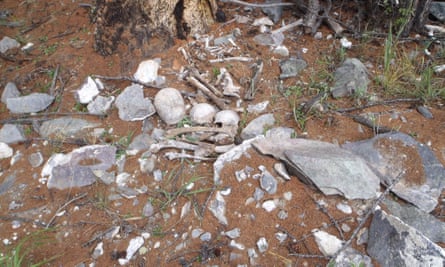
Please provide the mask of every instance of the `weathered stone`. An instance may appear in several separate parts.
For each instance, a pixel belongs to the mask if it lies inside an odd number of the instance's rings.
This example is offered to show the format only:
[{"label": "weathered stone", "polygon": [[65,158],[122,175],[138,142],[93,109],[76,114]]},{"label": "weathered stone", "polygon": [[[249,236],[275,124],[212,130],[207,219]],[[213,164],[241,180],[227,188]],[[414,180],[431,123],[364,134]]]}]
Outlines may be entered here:
[{"label": "weathered stone", "polygon": [[360,252],[352,248],[348,247],[339,253],[336,258],[331,260],[329,264],[327,266],[331,266],[330,264],[333,263],[332,267],[333,266],[338,267],[349,267],[353,266],[368,267],[373,267],[373,265],[370,257],[366,255],[361,254]]},{"label": "weathered stone", "polygon": [[25,135],[24,134],[23,126],[19,125],[11,124],[5,124],[0,130],[0,142],[3,142],[9,144],[13,144],[25,141],[26,139]]},{"label": "weathered stone", "polygon": [[308,184],[313,184],[322,191],[325,195],[339,194],[349,199],[370,199],[375,197],[380,190],[379,183],[380,180],[368,166],[364,160],[351,152],[329,143],[318,141],[303,139],[288,139],[266,138],[252,143],[252,145],[262,153],[272,155],[276,158],[281,160],[285,163],[290,174],[296,175],[299,179]]},{"label": "weathered stone", "polygon": [[142,61],[139,65],[137,70],[134,76],[135,79],[144,83],[152,83],[156,81],[158,74],[158,70],[160,66],[160,61],[162,61],[158,58],[153,60],[148,60]]},{"label": "weathered stone", "polygon": [[405,266],[445,266],[445,251],[440,247],[432,242],[418,231],[404,223],[399,219],[380,210],[377,210],[374,215],[370,226],[367,250],[368,254],[379,263],[382,267]]},{"label": "weathered stone", "polygon": [[273,114],[268,113],[270,114],[265,114],[258,117],[254,119],[250,122],[247,125],[242,131],[240,135],[240,137],[244,140],[250,139],[263,134],[267,128],[273,126],[275,122],[275,119],[273,115]]},{"label": "weathered stone", "polygon": [[102,145],[92,145],[79,148],[67,154],[53,154],[42,169],[41,175],[44,177],[48,177],[47,187],[59,189],[61,190],[74,187],[80,187],[90,185],[96,181],[97,177],[94,172],[98,170],[107,170],[115,163],[116,153],[116,149],[114,146]]},{"label": "weathered stone", "polygon": [[331,256],[335,254],[343,245],[343,242],[335,236],[323,231],[317,230],[313,233],[316,242],[320,251],[326,256]]},{"label": "weathered stone", "polygon": [[432,241],[445,243],[445,223],[438,219],[434,216],[419,209],[412,205],[408,204],[400,204],[395,201],[386,198],[384,202],[390,213],[400,219],[405,223],[418,230]]},{"label": "weathered stone", "polygon": [[14,39],[11,38],[7,36],[4,36],[0,42],[0,53],[4,53],[11,49],[15,48],[19,48],[20,47],[20,43]]},{"label": "weathered stone", "polygon": [[113,102],[116,98],[113,96],[104,97],[99,95],[92,101],[87,105],[88,112],[91,114],[96,115],[107,115],[111,107]]},{"label": "weathered stone", "polygon": [[39,132],[42,137],[45,138],[55,137],[63,139],[64,138],[85,138],[85,132],[90,129],[101,124],[94,123],[81,119],[69,117],[62,117],[56,119],[50,120],[43,122],[39,129]]},{"label": "weathered stone", "polygon": [[149,149],[151,145],[155,143],[155,141],[151,136],[151,135],[143,133],[144,134],[137,135],[129,145],[127,150],[133,150],[137,153],[144,150],[148,150]]},{"label": "weathered stone", "polygon": [[143,120],[148,117],[154,114],[156,111],[150,99],[148,98],[144,98],[143,87],[134,83],[133,85],[126,87],[122,93],[116,98],[115,104],[119,111],[118,113],[121,120],[128,121],[132,121]]},{"label": "weathered stone", "polygon": [[401,174],[402,176],[401,180],[393,187],[392,192],[401,198],[415,205],[426,212],[431,212],[437,205],[440,194],[445,187],[445,168],[436,157],[429,147],[418,142],[409,135],[402,133],[389,133],[378,135],[371,139],[352,143],[345,144],[342,147],[355,153],[365,159],[379,177],[383,183],[388,184]]},{"label": "weathered stone", "polygon": [[430,13],[437,19],[443,23],[445,22],[445,4],[444,2],[434,1],[431,4],[430,9]]},{"label": "weathered stone", "polygon": [[280,75],[280,79],[283,79],[291,77],[296,77],[300,71],[306,68],[307,66],[307,62],[302,59],[295,58],[291,58],[289,59],[281,60],[280,63],[281,74]]},{"label": "weathered stone", "polygon": [[15,98],[20,96],[20,92],[17,87],[15,83],[11,82],[8,82],[5,87],[2,93],[1,98],[1,102],[5,104],[8,103],[5,101],[9,98]]},{"label": "weathered stone", "polygon": [[6,144],[7,143],[0,142],[0,159],[2,159],[12,157],[13,153],[13,149]]},{"label": "weathered stone", "polygon": [[157,93],[154,100],[154,105],[159,116],[166,124],[170,125],[175,124],[179,122],[184,118],[185,114],[185,106],[183,98],[181,94],[177,89],[173,88],[164,88]]},{"label": "weathered stone", "polygon": [[335,85],[331,88],[331,92],[334,98],[349,96],[355,94],[363,94],[367,92],[367,88],[369,81],[368,76],[368,72],[365,65],[359,60],[355,58],[347,58],[343,63],[335,72],[334,75]]},{"label": "weathered stone", "polygon": [[37,153],[33,153],[28,156],[28,160],[30,164],[33,168],[39,167],[43,162],[44,160],[41,152],[35,152]]},{"label": "weathered stone", "polygon": [[93,79],[92,77],[88,76],[85,80],[83,84],[81,85],[80,89],[76,91],[76,97],[79,102],[79,103],[84,104],[90,103],[99,93],[103,88],[103,86],[99,79]]},{"label": "weathered stone", "polygon": [[221,191],[217,191],[214,199],[210,201],[209,209],[216,218],[218,219],[219,223],[223,224],[224,225],[228,225],[228,221],[225,215],[226,211],[226,203],[223,197],[220,192]]},{"label": "weathered stone", "polygon": [[49,95],[44,93],[32,93],[26,96],[22,96],[11,98],[7,98],[6,103],[8,110],[12,113],[20,114],[23,113],[29,113],[38,112],[46,109],[50,105],[51,105],[54,100],[54,96]]}]

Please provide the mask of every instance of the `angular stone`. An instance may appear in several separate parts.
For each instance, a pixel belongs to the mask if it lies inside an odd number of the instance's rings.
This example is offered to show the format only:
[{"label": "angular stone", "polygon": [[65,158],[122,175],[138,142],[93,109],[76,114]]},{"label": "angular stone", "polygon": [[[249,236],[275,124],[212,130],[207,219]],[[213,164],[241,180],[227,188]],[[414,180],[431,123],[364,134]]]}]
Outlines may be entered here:
[{"label": "angular stone", "polygon": [[438,199],[442,191],[445,187],[445,169],[429,147],[418,142],[410,136],[405,133],[394,133],[380,134],[371,139],[352,143],[345,144],[342,147],[353,152],[365,159],[379,177],[383,183],[388,184],[401,174],[403,178],[393,187],[392,192],[401,198],[415,205],[424,211],[428,213],[434,209],[438,203]]},{"label": "angular stone", "polygon": [[251,144],[263,154],[273,155],[276,158],[281,160],[286,164],[288,172],[296,176],[305,183],[314,185],[327,195],[338,194],[342,195],[348,199],[370,199],[375,197],[380,190],[379,179],[362,158],[356,155],[351,152],[329,143],[304,139],[288,139],[266,138],[255,141]]},{"label": "angular stone", "polygon": [[377,210],[374,215],[369,230],[369,236],[367,248],[367,253],[383,267],[404,266],[445,266],[445,251],[440,247],[432,242],[422,234],[413,228],[404,223],[399,219],[380,210]]},{"label": "angular stone", "polygon": [[54,100],[54,96],[49,95],[44,93],[32,93],[26,96],[22,96],[11,98],[7,98],[6,103],[8,110],[12,113],[20,114],[23,113],[32,113],[41,111],[46,109],[50,105],[51,105]]},{"label": "angular stone", "polygon": [[96,115],[107,115],[110,109],[115,98],[114,96],[104,97],[99,95],[92,101],[87,105],[88,112],[91,114]]},{"label": "angular stone", "polygon": [[9,98],[13,98],[18,97],[21,95],[15,83],[11,82],[8,82],[5,87],[2,93],[1,98],[1,102],[5,104],[8,103],[5,101]]},{"label": "angular stone", "polygon": [[250,139],[256,137],[256,136],[264,134],[265,131],[267,127],[270,127],[274,125],[275,121],[273,114],[268,113],[270,114],[265,114],[258,117],[254,119],[249,123],[247,125],[242,131],[240,135],[240,137],[244,140]]},{"label": "angular stone", "polygon": [[369,83],[368,72],[365,65],[359,60],[355,58],[347,58],[343,63],[335,72],[334,75],[335,85],[331,88],[331,92],[334,98],[349,96],[355,94],[363,94],[367,92],[367,87]]},{"label": "angular stone", "polygon": [[94,123],[81,119],[74,118],[70,117],[62,117],[56,119],[50,120],[43,122],[39,129],[39,134],[40,132],[41,137],[46,138],[54,137],[55,136],[59,138],[81,138],[85,137],[84,135],[87,130],[100,125],[99,123]]},{"label": "angular stone", "polygon": [[418,230],[432,241],[445,243],[445,223],[438,219],[434,216],[419,209],[412,205],[408,204],[400,204],[392,200],[385,198],[384,203],[392,215],[397,217],[405,223]]},{"label": "angular stone", "polygon": [[142,61],[139,65],[137,70],[134,76],[135,79],[144,83],[151,83],[155,82],[158,75],[158,70],[160,66],[160,58],[153,60],[148,60]]},{"label": "angular stone", "polygon": [[87,186],[97,181],[97,177],[94,171],[101,170],[105,171],[108,169],[115,163],[116,153],[116,149],[114,146],[102,145],[92,145],[79,148],[67,154],[53,154],[42,169],[41,175],[48,178],[47,186],[49,189],[54,188],[62,190],[67,188]]},{"label": "angular stone", "polygon": [[12,157],[13,153],[13,149],[6,144],[7,143],[0,142],[0,159],[2,159]]},{"label": "angular stone", "polygon": [[326,256],[331,256],[335,254],[343,245],[343,242],[335,236],[323,231],[317,230],[313,233],[316,242],[320,251]]},{"label": "angular stone", "polygon": [[14,39],[11,38],[7,36],[4,36],[0,42],[0,53],[4,53],[11,49],[15,48],[19,48],[20,47],[20,43]]},{"label": "angular stone", "polygon": [[156,112],[155,108],[149,98],[144,98],[144,95],[142,86],[134,84],[125,89],[116,99],[115,104],[119,111],[119,117],[121,120],[128,121],[144,120],[146,118],[152,115]]},{"label": "angular stone", "polygon": [[11,124],[5,124],[0,130],[0,142],[3,142],[8,144],[12,144],[22,142],[26,140],[26,138],[24,134],[23,126],[19,125]]},{"label": "angular stone", "polygon": [[94,79],[89,76],[88,76],[80,88],[76,93],[76,97],[79,102],[79,103],[84,104],[90,103],[99,93],[100,91],[103,87],[102,83],[97,79]]},{"label": "angular stone", "polygon": [[155,143],[155,140],[148,134],[143,134],[145,133],[138,135],[135,137],[134,138],[128,147],[128,150],[134,150],[137,152],[139,152],[143,150],[147,150],[149,149],[151,145]]},{"label": "angular stone", "polygon": [[307,67],[307,62],[302,59],[295,58],[291,58],[289,59],[281,60],[280,63],[281,74],[280,75],[280,79],[283,79],[297,76],[299,72]]},{"label": "angular stone", "polygon": [[361,254],[360,252],[352,248],[349,247],[340,252],[336,258],[331,260],[329,264],[326,266],[331,266],[331,263],[333,263],[335,267],[349,267],[354,266],[373,267],[372,261],[370,257],[366,255]]}]

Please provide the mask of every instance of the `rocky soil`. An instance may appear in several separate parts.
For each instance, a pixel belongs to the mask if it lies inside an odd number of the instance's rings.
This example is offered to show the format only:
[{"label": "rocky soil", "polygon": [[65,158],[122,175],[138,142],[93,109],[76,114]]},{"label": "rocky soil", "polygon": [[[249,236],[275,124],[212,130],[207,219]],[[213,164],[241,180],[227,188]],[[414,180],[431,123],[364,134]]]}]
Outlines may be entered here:
[{"label": "rocky soil", "polygon": [[[299,24],[294,12],[286,6],[278,23],[270,22],[260,8],[245,8],[233,3],[220,3],[228,22],[215,24],[209,34],[175,41],[174,47],[162,52],[144,55],[123,45],[112,56],[102,57],[93,50],[94,24],[90,22],[91,3],[64,0],[56,2],[0,0],[0,86],[2,90],[0,144],[0,266],[14,253],[23,256],[23,264],[38,263],[53,266],[341,266],[443,266],[445,259],[445,167],[445,110],[443,105],[445,82],[440,67],[445,64],[443,44],[421,36],[413,36],[397,48],[409,54],[416,52],[417,62],[431,60],[437,67],[430,88],[438,97],[428,98],[428,94],[389,94],[378,81],[383,73],[384,39],[378,37],[362,40],[345,33],[343,38],[334,38],[332,30],[323,25],[315,36],[305,35],[296,27],[283,31],[283,25]],[[334,5],[338,18],[345,21],[351,16]],[[419,82],[426,78],[418,73]]]}]

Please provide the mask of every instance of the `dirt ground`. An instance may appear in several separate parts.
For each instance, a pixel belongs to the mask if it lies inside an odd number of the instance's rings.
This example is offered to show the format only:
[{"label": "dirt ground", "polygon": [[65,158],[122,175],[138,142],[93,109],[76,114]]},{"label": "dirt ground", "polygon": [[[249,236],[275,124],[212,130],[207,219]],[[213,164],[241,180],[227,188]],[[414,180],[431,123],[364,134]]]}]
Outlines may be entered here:
[{"label": "dirt ground", "polygon": [[[153,177],[139,173],[139,155],[126,157],[125,171],[134,174],[132,186],[139,188],[145,184],[149,190],[135,199],[108,200],[109,196],[115,194],[115,187],[98,182],[91,186],[66,190],[49,190],[39,180],[42,166],[32,169],[27,159],[31,153],[41,151],[46,161],[54,152],[68,153],[78,145],[42,141],[29,125],[24,124],[29,142],[11,145],[15,152],[20,151],[23,156],[12,165],[10,159],[0,160],[1,182],[12,173],[17,173],[17,179],[11,191],[0,196],[0,238],[12,240],[10,245],[0,244],[0,252],[6,253],[32,232],[41,232],[36,242],[27,243],[26,261],[37,263],[56,256],[47,266],[73,266],[95,262],[97,266],[119,266],[117,259],[123,257],[130,239],[145,232],[151,235],[144,244],[149,251],[130,262],[129,266],[176,266],[190,262],[207,265],[232,266],[247,264],[262,266],[324,266],[329,261],[322,257],[308,257],[312,255],[321,255],[310,232],[317,227],[348,240],[353,231],[339,233],[334,223],[347,224],[351,230],[358,225],[357,214],[371,203],[364,201],[347,201],[339,197],[325,197],[319,191],[304,184],[294,177],[289,181],[280,181],[277,193],[267,197],[280,199],[280,208],[269,213],[254,203],[246,204],[246,200],[253,195],[257,182],[251,178],[239,183],[235,177],[235,172],[249,166],[259,173],[258,166],[263,165],[271,172],[276,161],[253,150],[248,150],[248,155],[226,167],[222,173],[223,187],[231,188],[231,194],[226,198],[228,226],[221,225],[206,207],[214,190],[212,162],[169,161],[159,154],[158,168],[172,177],[161,182],[154,182]],[[103,128],[113,129],[113,134],[105,140],[86,140],[90,143],[115,143],[127,136],[136,136],[142,132],[142,122],[126,122],[119,119],[117,109],[113,108],[108,116],[101,118],[80,113],[84,107],[77,105],[74,94],[88,75],[131,76],[139,63],[147,58],[130,54],[122,46],[114,55],[105,57],[99,55],[93,50],[94,27],[89,18],[90,9],[79,5],[79,1],[30,1],[0,0],[0,9],[12,11],[7,20],[21,23],[19,27],[0,26],[0,37],[9,36],[23,43],[34,42],[34,49],[26,53],[17,50],[0,59],[0,88],[4,88],[7,82],[14,81],[22,93],[46,92],[51,88],[53,71],[59,69],[54,89],[55,103],[38,118],[55,118],[66,115],[99,122]],[[298,136],[340,144],[370,138],[375,135],[374,130],[361,125],[348,116],[334,110],[359,106],[358,99],[352,98],[326,100],[329,111],[308,115],[304,129],[295,120],[289,99],[279,89],[279,56],[271,53],[269,47],[256,45],[252,39],[259,31],[252,25],[231,23],[213,25],[211,34],[218,37],[227,34],[237,27],[241,29],[242,35],[236,42],[243,54],[264,61],[264,70],[257,94],[251,104],[270,100],[267,111],[273,113],[277,121],[276,125],[294,128]],[[382,125],[414,136],[419,141],[429,145],[440,161],[445,165],[445,109],[441,100],[428,102],[428,107],[435,119],[427,119],[417,112],[413,103],[400,102],[357,110],[346,114],[376,113]],[[338,54],[341,49],[338,40],[315,39],[311,36],[289,31],[284,42],[293,57],[302,57],[309,65],[298,77],[283,80],[282,89],[304,84],[307,88],[296,100],[299,104],[307,101],[318,93],[315,82],[322,79],[321,75],[328,77],[339,64]],[[354,46],[345,52],[348,57],[357,57],[369,67],[373,82],[369,92],[382,100],[391,98],[374,82],[382,63],[383,38],[361,43],[352,39]],[[177,40],[172,49],[150,56],[162,59],[160,74],[166,76],[168,86],[187,92],[195,92],[194,88],[177,77],[181,67],[188,64],[178,51],[178,47],[186,47],[193,39]],[[198,70],[210,73],[216,68],[228,67],[235,80],[239,81],[250,72],[249,62],[211,63],[198,60]],[[246,250],[255,247],[259,237],[266,237],[270,248],[250,264]],[[181,195],[170,202],[165,192],[170,192],[170,197],[192,179],[197,179],[194,189],[200,189],[201,193]],[[256,18],[264,16],[258,9],[248,13],[234,5],[223,5],[229,20],[236,14],[247,15]],[[117,96],[129,83],[125,81],[106,81],[105,94]],[[221,233],[238,227],[242,235],[234,241],[245,246],[244,250],[230,247],[230,240]],[[191,238],[191,231],[198,228],[211,233],[211,240],[205,243],[198,238]],[[0,120],[4,123],[21,118],[9,113],[5,105],[0,104]],[[155,213],[150,219],[141,216],[142,208],[147,201],[154,203]],[[348,203],[355,211],[346,215],[334,207],[339,202]],[[106,239],[102,233],[114,226],[120,226],[120,232],[112,239]],[[104,242],[104,255],[92,260],[93,250],[100,241]],[[432,213],[445,221],[445,203],[439,201],[439,205]],[[180,218],[182,206],[191,201],[193,209],[187,216]],[[406,43],[406,48],[423,51],[423,43],[412,41]],[[155,114],[149,121],[156,127],[167,128]],[[152,98],[159,89],[145,88],[145,95]],[[275,236],[278,231],[289,236],[281,244]],[[240,114],[246,123],[257,115]],[[365,253],[366,247],[352,242],[353,247]],[[332,31],[323,25],[320,30],[325,37]],[[277,218],[280,209],[287,213],[287,219]],[[292,11],[285,10],[285,20],[292,20]],[[317,202],[324,199],[328,207],[323,210]],[[13,201],[20,206],[14,210],[8,210]],[[20,227],[14,228],[12,221],[20,221]],[[50,221],[52,227],[42,232]],[[321,73],[320,68],[327,68],[327,73]],[[285,200],[290,193],[293,198]],[[185,243],[183,250],[177,248]]]}]

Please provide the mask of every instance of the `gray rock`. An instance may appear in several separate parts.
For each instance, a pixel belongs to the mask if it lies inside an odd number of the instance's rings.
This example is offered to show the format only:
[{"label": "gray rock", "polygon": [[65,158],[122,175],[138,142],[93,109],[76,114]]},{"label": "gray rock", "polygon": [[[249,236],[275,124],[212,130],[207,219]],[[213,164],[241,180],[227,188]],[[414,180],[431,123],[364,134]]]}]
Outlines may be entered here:
[{"label": "gray rock", "polygon": [[173,88],[164,88],[157,93],[154,100],[154,105],[159,116],[166,124],[170,125],[175,124],[179,122],[184,118],[185,114],[185,106],[183,98],[181,94],[177,89]]},{"label": "gray rock", "polygon": [[5,143],[1,142],[0,143],[0,159],[9,158],[13,156],[13,149]]},{"label": "gray rock", "polygon": [[445,243],[445,223],[441,221],[434,216],[419,209],[409,204],[404,204],[402,205],[390,199],[386,198],[384,202],[390,213],[400,219],[405,223],[418,230],[433,242],[440,242]]},{"label": "gray rock", "polygon": [[59,138],[83,138],[85,133],[87,130],[100,125],[100,124],[91,122],[81,119],[69,117],[63,117],[51,120],[43,122],[39,129],[39,132],[42,138],[49,138],[53,136],[57,136]]},{"label": "gray rock", "polygon": [[253,197],[256,201],[258,201],[262,199],[264,197],[265,193],[264,191],[257,187],[256,187],[254,192]]},{"label": "gray rock", "polygon": [[360,157],[351,152],[329,143],[304,139],[285,139],[267,138],[258,140],[252,143],[255,148],[264,154],[272,155],[276,158],[281,160],[285,163],[290,174],[297,176],[303,182],[314,185],[322,191],[325,195],[339,194],[348,199],[370,199],[375,197],[380,190],[379,179],[369,167],[365,161]]},{"label": "gray rock", "polygon": [[148,174],[153,172],[156,166],[156,162],[157,158],[156,155],[152,155],[148,156],[142,156],[142,157],[138,159],[140,165],[140,169],[142,173],[146,173]]},{"label": "gray rock", "polygon": [[44,160],[41,152],[35,152],[37,153],[33,153],[28,156],[28,161],[33,168],[39,167],[43,162]]},{"label": "gray rock", "polygon": [[225,235],[231,239],[235,239],[239,237],[241,232],[240,228],[235,228],[229,231],[224,232],[224,236]]},{"label": "gray rock", "polygon": [[223,197],[220,192],[221,191],[217,191],[214,199],[210,201],[210,205],[208,207],[214,216],[218,219],[219,223],[223,224],[224,225],[228,225],[228,221],[225,215],[226,211],[226,203]]},{"label": "gray rock", "polygon": [[154,213],[154,208],[152,204],[150,203],[152,202],[148,202],[144,205],[143,209],[142,214],[144,217],[151,217]]},{"label": "gray rock", "polygon": [[[283,6],[274,6],[272,7],[263,7],[262,10],[274,23],[278,23],[280,21],[282,14],[283,10]],[[266,0],[265,3],[280,3],[283,1],[281,0]]]},{"label": "gray rock", "polygon": [[432,242],[414,228],[409,226],[396,217],[389,215],[383,211],[377,210],[374,215],[370,226],[367,250],[368,255],[377,261],[382,267],[405,266],[445,266],[445,251],[440,247]]},{"label": "gray rock", "polygon": [[277,181],[273,175],[269,173],[266,169],[264,172],[263,170],[260,180],[260,184],[261,188],[267,192],[268,194],[272,194],[276,193],[278,185]]},{"label": "gray rock", "polygon": [[111,167],[115,163],[116,153],[116,149],[114,146],[102,145],[92,145],[79,148],[67,154],[53,154],[48,160],[42,170],[42,177],[48,177],[47,187],[50,189],[54,188],[62,190],[67,188],[87,186],[93,184],[98,179],[94,172],[94,171],[101,170],[105,171]]},{"label": "gray rock", "polygon": [[133,85],[126,87],[122,93],[116,98],[115,104],[118,109],[119,119],[126,121],[132,121],[143,120],[148,117],[154,114],[156,111],[150,99],[148,98],[144,98],[143,87],[134,83]]},{"label": "gray rock", "polygon": [[269,101],[268,100],[255,104],[250,104],[248,105],[247,110],[249,113],[259,114],[263,112],[264,112],[267,107],[269,103]]},{"label": "gray rock", "polygon": [[144,134],[137,135],[133,140],[128,147],[128,150],[134,150],[138,152],[149,149],[151,145],[155,143],[155,141],[151,136],[151,135],[142,133]]},{"label": "gray rock", "polygon": [[427,107],[423,106],[417,106],[416,110],[423,116],[428,119],[433,119],[433,116],[431,112],[429,111]]},{"label": "gray rock", "polygon": [[6,104],[9,111],[17,114],[38,112],[46,109],[50,105],[51,105],[54,100],[54,96],[48,94],[42,93],[32,93],[26,96],[12,97],[6,99]]},{"label": "gray rock", "polygon": [[5,101],[9,98],[15,98],[20,96],[21,95],[15,83],[11,82],[8,82],[5,87],[2,93],[1,98],[1,102],[5,104],[8,103]]},{"label": "gray rock", "polygon": [[15,181],[17,176],[15,171],[12,174],[7,176],[0,184],[0,196],[7,192],[14,184]]},{"label": "gray rock", "polygon": [[257,35],[253,38],[254,42],[260,45],[269,46],[276,46],[281,45],[285,37],[284,36],[282,33],[276,33],[272,34],[266,33],[262,33]]},{"label": "gray rock", "polygon": [[110,109],[115,98],[114,96],[104,97],[99,95],[92,101],[87,105],[88,112],[91,114],[96,115],[107,115]]},{"label": "gray rock", "polygon": [[264,134],[266,127],[270,127],[274,125],[275,121],[274,115],[269,113],[260,116],[254,119],[249,123],[247,125],[242,131],[240,135],[240,137],[244,140],[250,139],[262,134]]},{"label": "gray rock", "polygon": [[0,52],[3,53],[7,52],[9,50],[14,48],[18,48],[20,47],[20,43],[14,39],[11,38],[7,36],[4,36],[0,42]]},{"label": "gray rock", "polygon": [[370,257],[366,255],[361,254],[360,252],[352,248],[349,247],[340,252],[336,258],[331,260],[329,264],[327,266],[331,266],[330,264],[333,263],[332,267],[333,266],[338,267],[349,267],[353,266],[368,267],[373,267],[372,261]]},{"label": "gray rock", "polygon": [[218,156],[217,160],[215,161],[213,165],[214,173],[214,180],[215,184],[219,185],[222,183],[220,175],[221,170],[224,168],[225,164],[232,162],[238,159],[250,148],[251,148],[251,143],[257,140],[265,139],[264,138],[264,136],[257,136],[257,137],[250,139],[222,154]]},{"label": "gray rock", "polygon": [[291,58],[289,59],[281,60],[279,64],[281,70],[280,79],[283,79],[291,77],[296,77],[300,71],[306,68],[307,67],[307,63],[303,59]]},{"label": "gray rock", "polygon": [[22,142],[26,140],[26,138],[24,134],[23,126],[19,125],[11,124],[5,124],[0,130],[0,142],[3,142],[8,144],[12,144]]},{"label": "gray rock", "polygon": [[76,97],[79,102],[79,103],[84,104],[90,103],[99,93],[102,88],[103,90],[103,86],[100,80],[91,78],[89,75],[85,80],[83,84],[81,85],[80,89],[76,91]]},{"label": "gray rock", "polygon": [[[424,211],[430,213],[438,203],[438,199],[442,190],[445,188],[445,168],[436,157],[429,147],[418,142],[409,135],[402,133],[388,133],[378,135],[371,139],[347,144],[343,145],[344,148],[349,150],[364,158],[380,178],[383,183],[390,184],[392,180],[402,174],[403,176],[400,182],[394,186],[392,192],[401,198],[415,205]],[[412,165],[419,161],[419,166]]]},{"label": "gray rock", "polygon": [[331,88],[331,92],[334,98],[349,96],[355,94],[363,94],[367,92],[367,87],[369,83],[368,72],[365,65],[359,60],[355,58],[347,58],[343,63],[335,72],[334,75],[335,85]]},{"label": "gray rock", "polygon": [[435,1],[431,3],[430,10],[430,14],[434,16],[436,18],[443,23],[444,21],[445,23],[445,3],[443,2],[442,2]]},{"label": "gray rock", "polygon": [[285,127],[275,127],[266,131],[265,136],[268,138],[289,139],[294,137],[296,134],[294,129],[293,128]]}]

